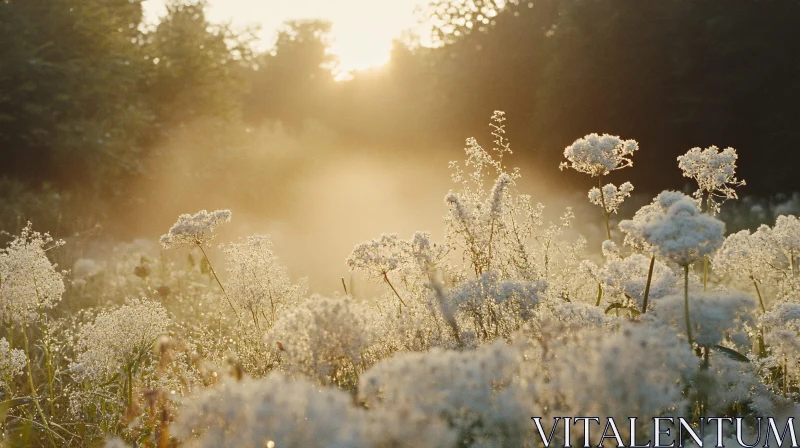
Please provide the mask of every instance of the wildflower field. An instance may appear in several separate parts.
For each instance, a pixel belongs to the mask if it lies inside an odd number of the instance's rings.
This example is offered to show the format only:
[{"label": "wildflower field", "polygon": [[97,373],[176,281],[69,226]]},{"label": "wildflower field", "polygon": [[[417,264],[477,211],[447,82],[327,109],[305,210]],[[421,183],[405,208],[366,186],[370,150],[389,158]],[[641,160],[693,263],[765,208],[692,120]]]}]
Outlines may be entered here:
[{"label": "wildflower field", "polygon": [[[562,169],[575,170],[597,180],[587,197],[598,213],[579,219],[594,220],[605,230],[605,242],[595,248],[569,230],[577,218],[569,208],[554,223],[544,219],[544,205],[518,187],[522,171],[508,166],[512,156],[501,111],[492,116],[493,142],[484,146],[468,138],[463,162],[451,162],[453,187],[443,195],[444,240],[434,242],[429,233],[386,234],[355,244],[346,266],[379,287],[372,296],[351,295],[353,284],[342,279],[342,290],[325,297],[308,294],[307,280],[290,278],[267,235],[256,234],[237,241],[219,241],[214,231],[237,217],[234,209],[180,215],[159,241],[119,244],[106,260],[82,258],[69,267],[58,264],[56,254],[70,248],[27,224],[0,252],[0,442],[1,446],[282,447],[539,447],[546,436],[554,446],[583,446],[588,424],[550,431],[564,415],[639,420],[637,424],[593,428],[592,445],[627,445],[634,430],[641,445],[654,437],[649,421],[657,417],[682,417],[692,426],[709,416],[730,418],[724,446],[776,444],[757,418],[772,417],[780,428],[800,415],[800,219],[785,214],[755,230],[729,233],[719,215],[723,201],[737,201],[736,149],[692,148],[675,162],[698,189],[690,196],[669,187],[629,217],[618,212],[635,187],[630,183],[606,183],[607,178],[623,179],[646,148],[617,136],[589,134],[565,148]],[[687,435],[685,446],[716,446],[716,432],[708,431],[699,441]],[[790,432],[783,431],[783,446],[791,446]]]}]

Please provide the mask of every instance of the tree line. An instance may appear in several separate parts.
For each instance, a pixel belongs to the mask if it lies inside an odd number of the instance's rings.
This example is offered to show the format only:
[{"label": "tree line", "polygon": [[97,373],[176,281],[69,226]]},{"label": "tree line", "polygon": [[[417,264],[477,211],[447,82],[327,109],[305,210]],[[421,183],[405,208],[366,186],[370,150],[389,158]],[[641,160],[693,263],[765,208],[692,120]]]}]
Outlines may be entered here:
[{"label": "tree line", "polygon": [[279,123],[291,132],[301,132],[311,120],[325,125],[345,142],[356,142],[416,156],[421,145],[456,145],[465,137],[482,132],[493,109],[507,111],[511,141],[523,162],[555,167],[565,145],[590,132],[605,132],[639,140],[643,149],[633,182],[641,189],[663,184],[675,174],[661,169],[689,148],[717,143],[739,149],[742,178],[760,178],[756,193],[767,194],[794,189],[800,96],[800,3],[796,0],[642,0],[632,1],[594,0],[438,0],[422,10],[421,18],[434,24],[434,46],[423,46],[412,35],[397,39],[387,66],[354,74],[350,81],[334,81],[335,57],[328,52],[332,24],[317,19],[286,22],[269,51],[255,52],[252,35],[208,20],[203,0],[171,0],[165,16],[153,27],[143,24],[142,0],[1,0],[0,5],[0,144],[3,149],[0,194],[7,195],[19,190],[18,184],[75,192],[98,201],[124,201],[130,181],[151,175],[142,160],[159,150],[159,142],[196,121],[208,122],[207,132]]}]

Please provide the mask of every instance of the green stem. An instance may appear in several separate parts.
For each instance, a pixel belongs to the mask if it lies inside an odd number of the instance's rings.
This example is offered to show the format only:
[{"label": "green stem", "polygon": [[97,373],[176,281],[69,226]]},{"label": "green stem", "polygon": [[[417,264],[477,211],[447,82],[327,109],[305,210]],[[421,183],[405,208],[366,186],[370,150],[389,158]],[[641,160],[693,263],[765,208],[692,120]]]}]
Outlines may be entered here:
[{"label": "green stem", "polygon": [[609,219],[609,212],[608,212],[604,195],[602,183],[602,176],[598,176],[598,186],[601,196],[601,200],[607,233],[607,240],[611,240],[610,226]]},{"label": "green stem", "polygon": [[53,437],[49,422],[40,405],[38,397],[36,397],[37,393],[33,377],[33,372],[31,359],[31,355],[27,333],[27,323],[24,319],[22,329],[24,346],[27,357],[28,382],[31,390],[31,397],[44,427],[45,427],[49,440],[54,447],[57,446]]},{"label": "green stem", "polygon": [[648,275],[644,293],[643,300],[642,313],[645,314],[647,310],[648,301],[649,297],[650,290],[652,277],[654,269],[655,255],[652,255],[648,271]]},{"label": "green stem", "polygon": [[42,339],[45,358],[45,362],[48,385],[48,394],[49,398],[48,405],[51,416],[54,412],[54,401],[55,397],[54,390],[54,372],[50,347],[50,334],[45,315],[40,308],[39,313],[39,317],[42,327]]},{"label": "green stem", "polygon": [[133,402],[133,394],[132,387],[133,377],[132,366],[126,369],[127,380],[126,397],[128,409],[132,406]]},{"label": "green stem", "polygon": [[225,297],[233,311],[236,316],[237,320],[239,320],[239,316],[228,295],[224,287],[220,281],[210,261],[201,244],[197,243],[197,245],[200,249],[209,265],[209,269],[225,296]]},{"label": "green stem", "polygon": [[689,281],[689,264],[684,265],[684,297],[685,301],[684,305],[684,310],[687,335],[688,341],[690,345],[693,345],[693,339],[690,320],[689,301],[688,289]]},{"label": "green stem", "polygon": [[600,306],[600,303],[602,298],[603,292],[601,283],[598,283],[598,293],[596,302],[596,306]]},{"label": "green stem", "polygon": [[390,281],[388,277],[386,272],[383,272],[383,277],[385,281],[389,286],[399,300],[401,305],[400,306],[400,312],[402,312],[402,306],[407,306],[406,304],[395,288]]},{"label": "green stem", "polygon": [[707,289],[708,266],[708,257],[706,254],[703,259],[703,291],[705,292]]},{"label": "green stem", "polygon": [[765,313],[767,312],[765,306],[762,296],[760,292],[760,288],[759,288],[756,280],[751,277],[752,280],[756,290],[762,312]]}]

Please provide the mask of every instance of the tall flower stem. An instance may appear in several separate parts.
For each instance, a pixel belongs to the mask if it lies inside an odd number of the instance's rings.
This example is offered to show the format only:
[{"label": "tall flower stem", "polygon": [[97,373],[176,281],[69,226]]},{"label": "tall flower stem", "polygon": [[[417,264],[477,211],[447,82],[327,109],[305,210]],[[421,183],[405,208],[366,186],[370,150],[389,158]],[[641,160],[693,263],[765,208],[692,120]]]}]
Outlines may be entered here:
[{"label": "tall flower stem", "polygon": [[401,305],[400,306],[400,312],[402,312],[402,306],[407,306],[406,304],[393,285],[390,281],[388,277],[386,272],[383,273],[383,278],[384,280],[389,286],[395,295],[399,300]]},{"label": "tall flower stem", "polygon": [[596,302],[596,306],[600,306],[601,301],[603,293],[602,287],[601,283],[598,283],[598,293]]},{"label": "tall flower stem", "polygon": [[197,243],[197,247],[199,247],[205,259],[208,263],[210,272],[211,272],[214,278],[220,287],[225,296],[225,297],[237,318],[239,321],[239,316],[228,295],[224,287],[220,281],[208,257],[201,244]]},{"label": "tall flower stem", "polygon": [[610,226],[609,219],[609,213],[607,208],[603,190],[602,181],[602,176],[598,176],[598,188],[600,192],[601,197],[601,201],[603,209],[604,219],[605,217],[605,223],[607,234],[607,240],[611,240]]},{"label": "tall flower stem", "polygon": [[647,279],[645,288],[643,296],[643,300],[642,313],[646,314],[649,296],[652,278],[654,267],[655,259],[655,255],[652,255],[649,266]]},{"label": "tall flower stem", "polygon": [[39,403],[39,398],[36,396],[37,392],[33,377],[33,373],[30,348],[27,333],[28,329],[27,322],[25,319],[22,329],[24,347],[27,357],[27,365],[28,381],[31,392],[31,397],[37,412],[42,421],[48,435],[48,439],[54,447],[57,446],[52,435],[52,430],[50,427],[49,421]]},{"label": "tall flower stem", "polygon": [[688,289],[689,283],[689,264],[684,265],[684,310],[687,335],[688,341],[690,345],[693,345],[693,339],[690,320],[689,301]]},{"label": "tall flower stem", "polygon": [[763,313],[766,313],[766,310],[764,302],[762,296],[760,292],[760,289],[757,282],[754,278],[751,277],[752,280],[759,300],[759,303]]}]

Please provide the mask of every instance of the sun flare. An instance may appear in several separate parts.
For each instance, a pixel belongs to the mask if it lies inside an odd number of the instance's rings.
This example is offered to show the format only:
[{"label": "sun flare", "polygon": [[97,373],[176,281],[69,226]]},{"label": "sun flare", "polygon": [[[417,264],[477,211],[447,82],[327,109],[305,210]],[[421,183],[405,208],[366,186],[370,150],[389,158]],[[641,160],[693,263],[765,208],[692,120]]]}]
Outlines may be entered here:
[{"label": "sun flare", "polygon": [[[342,0],[334,2],[323,0],[278,0],[263,2],[248,0],[210,0],[207,8],[209,17],[213,21],[232,24],[235,28],[258,27],[258,48],[265,51],[273,44],[277,32],[285,21],[303,19],[316,19],[327,20],[332,23],[332,43],[330,51],[338,60],[336,80],[348,79],[350,72],[384,66],[389,60],[393,40],[399,38],[405,30],[420,30],[414,13],[415,8],[426,3],[422,0],[397,0],[389,2],[376,2],[368,0]],[[167,0],[149,0],[144,3],[145,14],[149,23],[156,23],[165,12]]]}]

